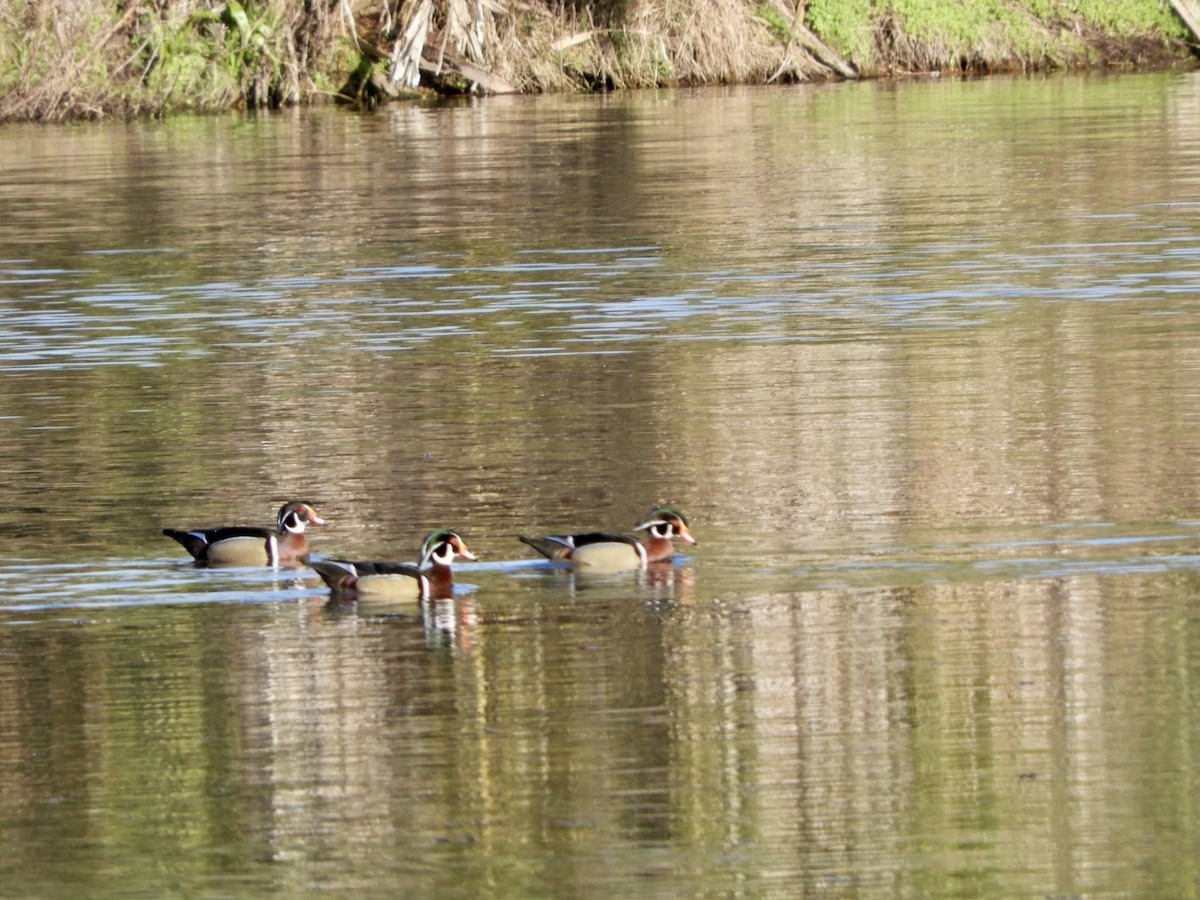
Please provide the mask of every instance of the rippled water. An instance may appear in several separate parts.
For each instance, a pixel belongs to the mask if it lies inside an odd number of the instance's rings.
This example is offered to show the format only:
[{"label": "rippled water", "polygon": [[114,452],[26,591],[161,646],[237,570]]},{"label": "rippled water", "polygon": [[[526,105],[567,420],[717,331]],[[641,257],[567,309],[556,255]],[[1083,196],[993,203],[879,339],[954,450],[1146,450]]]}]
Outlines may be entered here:
[{"label": "rippled water", "polygon": [[[0,799],[0,893],[19,895],[473,894],[536,895],[1192,896],[1198,892],[1196,747],[1200,477],[1200,79],[1172,74],[508,98],[448,106],[0,129],[0,762],[8,773]],[[331,607],[311,570],[194,569],[160,528],[267,521],[285,497],[309,497],[331,522],[313,536],[318,555],[411,559],[428,528],[457,527],[482,561],[461,566],[454,599],[421,606]],[[637,577],[584,580],[533,562],[515,535],[585,528],[625,529],[662,497],[683,506],[700,541],[678,565]]]}]

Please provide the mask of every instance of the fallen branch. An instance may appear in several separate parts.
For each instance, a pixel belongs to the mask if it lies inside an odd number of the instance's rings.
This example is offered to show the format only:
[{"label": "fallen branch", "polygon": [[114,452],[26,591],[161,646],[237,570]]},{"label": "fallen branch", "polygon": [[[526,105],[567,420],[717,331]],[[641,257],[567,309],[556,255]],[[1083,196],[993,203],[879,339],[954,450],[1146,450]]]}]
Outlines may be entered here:
[{"label": "fallen branch", "polygon": [[445,51],[436,62],[420,59],[420,70],[434,79],[443,80],[447,71],[477,86],[486,93],[497,94],[517,93],[517,89],[506,81],[490,73],[458,55]]},{"label": "fallen branch", "polygon": [[1200,40],[1200,5],[1194,0],[1169,0],[1170,4],[1197,40]]}]

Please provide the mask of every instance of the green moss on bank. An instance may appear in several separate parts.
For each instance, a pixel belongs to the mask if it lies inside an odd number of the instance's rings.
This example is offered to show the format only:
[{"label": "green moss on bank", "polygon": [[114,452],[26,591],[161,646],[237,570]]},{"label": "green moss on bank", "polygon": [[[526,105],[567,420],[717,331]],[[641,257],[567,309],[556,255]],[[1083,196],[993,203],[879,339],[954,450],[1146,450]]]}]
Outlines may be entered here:
[{"label": "green moss on bank", "polygon": [[1133,0],[1117,3],[1105,0],[879,0],[809,0],[806,16],[814,31],[867,72],[963,69],[977,71],[1056,68],[1098,65],[1158,65],[1187,56],[1188,29],[1165,2]]},{"label": "green moss on bank", "polygon": [[1193,58],[1187,29],[1164,0],[807,0],[519,0],[502,8],[482,0],[277,0],[0,0],[0,120],[63,118],[312,103],[335,96],[365,104],[422,90],[587,90],[660,85],[806,80],[936,70],[981,72],[1109,65],[1161,66]]}]

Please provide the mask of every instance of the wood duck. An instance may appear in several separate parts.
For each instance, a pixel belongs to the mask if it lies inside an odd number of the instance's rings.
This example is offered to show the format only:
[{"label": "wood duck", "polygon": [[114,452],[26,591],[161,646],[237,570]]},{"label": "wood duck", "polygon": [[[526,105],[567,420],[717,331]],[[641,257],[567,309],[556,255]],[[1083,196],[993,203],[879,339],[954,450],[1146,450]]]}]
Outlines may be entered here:
[{"label": "wood duck", "polygon": [[422,545],[420,561],[416,564],[374,561],[322,560],[309,563],[336,595],[355,595],[383,600],[416,600],[428,598],[441,599],[453,595],[452,563],[457,556],[467,560],[477,559],[457,533],[449,530],[436,530],[427,535]]},{"label": "wood duck", "polygon": [[519,536],[520,540],[532,547],[548,559],[555,561],[569,561],[575,568],[598,572],[613,572],[645,568],[647,564],[671,560],[676,553],[672,540],[676,538],[690,544],[696,544],[683,514],[671,506],[662,505],[653,509],[634,526],[634,532],[645,532],[640,541],[637,537],[601,532],[591,532],[541,537]]},{"label": "wood duck", "polygon": [[163,534],[176,540],[185,547],[198,564],[209,564],[249,566],[295,566],[307,561],[310,550],[305,530],[308,525],[325,525],[324,521],[308,503],[291,501],[281,506],[275,528],[252,526],[231,526],[183,531],[163,528]]}]

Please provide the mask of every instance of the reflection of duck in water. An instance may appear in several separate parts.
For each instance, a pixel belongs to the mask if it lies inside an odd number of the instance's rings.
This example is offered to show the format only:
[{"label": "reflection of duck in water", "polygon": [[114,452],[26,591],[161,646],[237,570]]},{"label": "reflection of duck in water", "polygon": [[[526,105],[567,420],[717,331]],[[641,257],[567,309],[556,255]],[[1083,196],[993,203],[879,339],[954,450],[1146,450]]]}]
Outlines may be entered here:
[{"label": "reflection of duck in water", "polygon": [[645,568],[647,564],[672,560],[676,552],[673,542],[676,538],[692,545],[697,544],[682,513],[669,505],[661,505],[652,510],[634,526],[634,532],[645,532],[640,537],[600,532],[589,532],[541,537],[520,536],[520,540],[532,547],[548,559],[555,561],[569,561],[575,569],[599,572],[616,572]]},{"label": "reflection of duck in water", "polygon": [[429,650],[452,650],[460,654],[468,654],[473,650],[475,630],[479,622],[474,599],[467,595],[454,598],[440,598],[421,604],[426,645]]},{"label": "reflection of duck in water", "polygon": [[163,534],[176,540],[187,549],[197,563],[246,566],[278,565],[293,566],[306,562],[310,551],[309,543],[305,532],[308,525],[325,525],[324,521],[309,504],[291,500],[280,508],[275,529],[256,526],[228,526],[206,529],[187,530],[163,529]]},{"label": "reflection of duck in water", "polygon": [[378,600],[413,600],[450,597],[453,592],[452,562],[458,557],[469,560],[477,559],[457,533],[449,530],[437,530],[427,535],[422,546],[420,560],[417,564],[375,561],[322,560],[309,563],[335,595],[351,595]]}]

